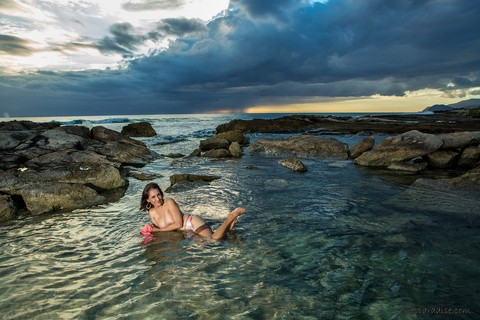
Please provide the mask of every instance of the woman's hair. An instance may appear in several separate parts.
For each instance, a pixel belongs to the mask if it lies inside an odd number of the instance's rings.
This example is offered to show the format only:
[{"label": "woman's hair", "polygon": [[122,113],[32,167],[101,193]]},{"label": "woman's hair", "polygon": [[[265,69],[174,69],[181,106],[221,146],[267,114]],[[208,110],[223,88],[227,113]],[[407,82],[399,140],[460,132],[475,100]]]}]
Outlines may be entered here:
[{"label": "woman's hair", "polygon": [[160,193],[162,197],[164,196],[162,191],[158,184],[153,182],[149,182],[145,187],[142,193],[140,210],[146,211],[147,210],[148,210],[146,206],[147,206],[148,202],[147,203],[148,194],[150,190],[155,189],[159,190]]}]

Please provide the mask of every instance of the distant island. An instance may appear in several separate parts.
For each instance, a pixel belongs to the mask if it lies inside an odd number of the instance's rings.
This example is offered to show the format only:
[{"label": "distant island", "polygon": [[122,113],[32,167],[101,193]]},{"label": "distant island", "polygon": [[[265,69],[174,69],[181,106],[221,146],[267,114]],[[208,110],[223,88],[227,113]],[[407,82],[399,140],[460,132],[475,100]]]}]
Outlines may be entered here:
[{"label": "distant island", "polygon": [[480,99],[467,99],[469,100],[465,100],[452,104],[446,105],[442,104],[438,104],[430,106],[424,109],[422,112],[435,112],[433,113],[452,111],[458,109],[469,109],[476,108],[480,107]]}]

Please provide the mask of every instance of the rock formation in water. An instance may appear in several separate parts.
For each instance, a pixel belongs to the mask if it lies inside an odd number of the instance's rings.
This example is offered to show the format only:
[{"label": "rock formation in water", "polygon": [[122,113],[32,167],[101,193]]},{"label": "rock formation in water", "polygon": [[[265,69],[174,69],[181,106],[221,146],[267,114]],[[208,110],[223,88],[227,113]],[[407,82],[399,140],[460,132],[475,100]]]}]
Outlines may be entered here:
[{"label": "rock formation in water", "polygon": [[39,124],[27,121],[0,122],[0,211],[0,221],[10,220],[16,216],[19,211],[34,215],[54,211],[74,210],[117,200],[122,196],[128,185],[125,166],[141,167],[150,162],[156,157],[155,153],[147,148],[144,143],[132,139],[118,132],[99,126],[91,129],[81,126],[60,126],[56,124]]}]

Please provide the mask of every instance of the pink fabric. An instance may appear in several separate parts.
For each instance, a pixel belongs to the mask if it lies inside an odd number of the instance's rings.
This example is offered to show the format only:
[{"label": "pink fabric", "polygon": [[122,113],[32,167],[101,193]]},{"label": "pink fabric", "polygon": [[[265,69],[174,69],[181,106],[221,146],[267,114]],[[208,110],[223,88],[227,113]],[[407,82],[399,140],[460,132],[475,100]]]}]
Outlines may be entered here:
[{"label": "pink fabric", "polygon": [[146,245],[155,239],[153,235],[153,227],[149,224],[145,224],[140,230],[140,232],[142,235],[144,239],[141,244],[142,247]]},{"label": "pink fabric", "polygon": [[149,224],[148,223],[146,224],[140,229],[140,233],[145,236],[146,235],[152,235],[153,231],[153,227]]}]

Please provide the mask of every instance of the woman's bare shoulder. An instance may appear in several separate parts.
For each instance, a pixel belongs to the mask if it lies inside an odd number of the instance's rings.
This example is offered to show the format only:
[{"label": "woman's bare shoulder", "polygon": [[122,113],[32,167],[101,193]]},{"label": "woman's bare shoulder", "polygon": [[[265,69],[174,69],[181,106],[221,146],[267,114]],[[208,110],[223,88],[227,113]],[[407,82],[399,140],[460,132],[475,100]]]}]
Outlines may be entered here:
[{"label": "woman's bare shoulder", "polygon": [[173,198],[167,198],[165,199],[164,200],[164,204],[168,206],[178,206],[176,202]]}]

